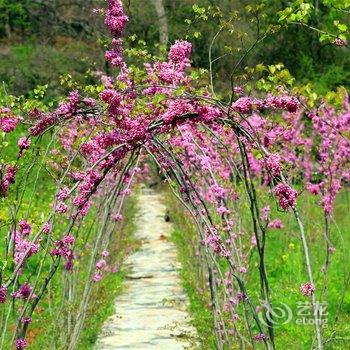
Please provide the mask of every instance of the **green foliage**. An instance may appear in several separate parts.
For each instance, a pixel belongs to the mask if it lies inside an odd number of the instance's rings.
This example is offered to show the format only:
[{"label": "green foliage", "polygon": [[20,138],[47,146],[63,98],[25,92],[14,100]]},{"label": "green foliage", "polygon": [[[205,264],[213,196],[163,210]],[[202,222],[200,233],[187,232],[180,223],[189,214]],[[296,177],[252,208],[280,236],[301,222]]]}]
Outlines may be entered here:
[{"label": "green foliage", "polygon": [[[192,65],[197,68],[209,69],[208,51],[211,51],[213,78],[217,92],[230,91],[230,75],[234,72],[232,81],[234,85],[244,85],[248,82],[244,67],[254,67],[261,63],[267,66],[272,66],[282,62],[296,80],[296,84],[313,83],[318,93],[325,93],[326,90],[335,89],[340,85],[349,86],[350,58],[347,47],[334,46],[335,39],[348,40],[349,32],[348,24],[349,8],[349,0],[321,0],[317,2],[306,0],[279,2],[263,0],[223,0],[218,3],[207,0],[183,0],[179,1],[163,0],[169,32],[169,44],[180,38],[191,40],[193,44]],[[53,97],[66,93],[66,89],[57,83],[59,76],[69,74],[80,84],[85,83],[90,86],[94,77],[88,74],[87,82],[84,81],[87,72],[103,68],[103,51],[109,43],[101,33],[103,26],[102,18],[91,13],[96,4],[92,1],[74,0],[69,5],[61,6],[62,0],[58,0],[55,8],[50,1],[36,2],[32,1],[0,0],[0,35],[5,39],[0,45],[0,80],[5,82],[10,93],[15,94],[25,94],[37,86],[49,83],[48,96]],[[130,18],[127,28],[127,43],[126,54],[130,62],[136,66],[140,62],[155,56],[163,57],[165,48],[159,45],[159,25],[155,8],[152,4],[145,7],[142,0],[135,0],[126,4],[126,10]],[[105,71],[110,73],[110,68],[105,65]]]},{"label": "green foliage", "polygon": [[[318,301],[327,300],[327,326],[322,329],[324,339],[328,340],[326,350],[340,350],[347,349],[349,344],[346,340],[350,330],[350,294],[347,288],[350,281],[348,267],[350,262],[349,257],[346,253],[350,248],[349,229],[350,222],[347,213],[350,205],[348,190],[345,189],[338,198],[334,215],[334,221],[331,226],[331,240],[338,250],[331,257],[331,262],[327,277],[322,273],[321,269],[326,259],[326,247],[323,240],[323,211],[317,204],[317,197],[303,194],[303,200],[299,200],[300,211],[303,217],[308,240],[313,242],[311,252],[318,292]],[[258,193],[262,205],[269,204],[272,209],[272,219],[280,218],[284,225],[284,229],[269,229],[267,233],[266,252],[266,262],[271,292],[272,304],[277,308],[284,304],[291,308],[293,316],[291,322],[284,324],[275,323],[276,343],[276,349],[291,349],[302,350],[310,348],[311,342],[304,328],[313,326],[297,324],[299,301],[308,301],[301,298],[298,286],[306,280],[304,269],[295,269],[295,266],[304,266],[304,257],[296,223],[291,213],[280,212],[271,197],[263,190]],[[198,259],[195,253],[198,243],[195,238],[195,229],[187,218],[177,202],[169,195],[167,201],[175,228],[172,238],[178,249],[179,258],[182,264],[181,276],[190,300],[190,305],[189,309],[192,314],[193,322],[197,328],[205,349],[215,349],[215,340],[213,335],[210,331],[213,321],[206,306],[209,301],[208,287],[204,287],[204,291],[199,292],[200,278],[197,271]],[[251,268],[249,274],[250,287],[248,293],[255,303],[259,304],[259,269],[257,252],[253,250],[249,259]],[[247,228],[251,226],[248,204],[243,201],[237,207],[241,215],[241,228]],[[339,279],[339,274],[346,276],[344,281]],[[246,237],[245,244],[249,244],[250,237]],[[222,273],[225,273],[225,266],[221,265]],[[344,302],[337,308],[342,297]]]},{"label": "green foliage", "polygon": [[22,29],[22,30],[27,28],[29,24],[27,14],[25,7],[23,3],[15,0],[0,0],[0,37],[9,34],[9,30],[13,27]]},{"label": "green foliage", "polygon": [[174,230],[172,234],[171,239],[176,245],[178,252],[178,258],[181,263],[182,267],[180,271],[180,275],[182,279],[182,283],[189,299],[189,308],[192,318],[192,323],[196,328],[200,339],[199,349],[206,350],[212,350],[216,349],[216,342],[213,324],[214,324],[213,316],[210,307],[210,299],[200,267],[194,260],[198,246],[196,230],[189,219],[184,220],[184,213],[174,197],[168,192],[166,198],[167,205],[171,210],[171,219],[174,224]]}]

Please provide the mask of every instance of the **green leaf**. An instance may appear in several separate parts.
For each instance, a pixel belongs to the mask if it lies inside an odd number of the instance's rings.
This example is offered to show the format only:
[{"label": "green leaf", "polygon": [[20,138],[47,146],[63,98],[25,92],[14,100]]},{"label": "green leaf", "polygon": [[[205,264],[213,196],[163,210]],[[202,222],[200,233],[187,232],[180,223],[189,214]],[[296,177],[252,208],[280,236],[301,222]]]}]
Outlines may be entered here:
[{"label": "green leaf", "polygon": [[340,32],[346,32],[347,30],[347,26],[344,24],[340,24],[336,27],[338,28]]}]

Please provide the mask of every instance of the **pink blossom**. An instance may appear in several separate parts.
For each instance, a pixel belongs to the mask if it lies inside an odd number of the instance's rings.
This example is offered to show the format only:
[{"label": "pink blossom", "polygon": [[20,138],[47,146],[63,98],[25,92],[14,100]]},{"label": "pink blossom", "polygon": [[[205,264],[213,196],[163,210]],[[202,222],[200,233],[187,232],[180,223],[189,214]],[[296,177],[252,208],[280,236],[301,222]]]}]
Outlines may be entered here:
[{"label": "pink blossom", "polygon": [[174,62],[181,62],[187,59],[189,59],[191,52],[192,48],[192,44],[186,41],[183,41],[177,40],[171,47],[169,51],[169,60],[173,61]]},{"label": "pink blossom", "polygon": [[252,110],[253,104],[252,100],[248,97],[241,97],[233,103],[232,108],[236,111],[242,113],[248,113]]},{"label": "pink blossom", "polygon": [[17,350],[22,350],[26,349],[28,344],[27,345],[27,341],[21,338],[20,338],[16,340],[15,345]]},{"label": "pink blossom", "polygon": [[256,237],[255,235],[252,235],[251,240],[251,245],[253,246],[257,246],[257,242]]},{"label": "pink blossom", "polygon": [[4,132],[9,133],[13,131],[15,131],[14,130],[19,122],[20,121],[16,118],[12,116],[7,117],[1,118],[0,119],[0,129]]},{"label": "pink blossom", "polygon": [[265,221],[268,221],[269,219],[269,215],[271,210],[269,205],[266,206],[263,208],[261,210],[262,219]]},{"label": "pink blossom", "polygon": [[68,209],[68,206],[62,202],[61,202],[57,204],[56,210],[57,212],[63,214],[61,213],[66,213]]},{"label": "pink blossom", "polygon": [[122,221],[123,217],[122,214],[118,213],[114,215],[113,218],[116,222],[118,222]]},{"label": "pink blossom", "polygon": [[277,154],[270,154],[266,157],[265,161],[266,167],[269,172],[275,177],[280,175],[282,168],[281,163],[281,159],[279,155]]},{"label": "pink blossom", "polygon": [[57,195],[57,199],[60,201],[64,201],[65,199],[69,198],[70,192],[69,188],[65,186],[66,187],[61,188],[58,193]]},{"label": "pink blossom", "polygon": [[105,21],[105,25],[110,29],[111,33],[115,36],[119,36],[123,33],[124,29],[125,26],[128,20],[128,18],[124,13],[122,5],[122,2],[119,0],[108,0],[108,9],[106,13]]},{"label": "pink blossom", "polygon": [[37,297],[36,296],[35,294],[32,294],[33,288],[30,284],[26,282],[27,283],[22,284],[19,289],[11,294],[12,297],[18,299],[27,299],[31,296],[32,299]]},{"label": "pink blossom", "polygon": [[346,40],[340,39],[341,38],[336,38],[334,42],[336,44],[334,45],[341,46],[346,46],[347,44]]},{"label": "pink blossom", "polygon": [[27,325],[31,323],[32,322],[32,318],[30,317],[22,317],[21,320],[22,323]]},{"label": "pink blossom", "polygon": [[68,245],[73,245],[75,242],[75,237],[71,235],[66,235],[62,240],[63,244]]},{"label": "pink blossom", "polygon": [[106,261],[104,259],[100,259],[98,262],[97,261],[95,266],[97,270],[101,270],[105,268],[107,265]]},{"label": "pink blossom", "polygon": [[309,296],[308,297],[314,294],[315,290],[315,288],[314,284],[310,282],[305,282],[307,283],[302,284],[300,288],[301,293],[305,296]]},{"label": "pink blossom", "polygon": [[30,234],[31,230],[31,226],[26,220],[22,220],[20,221],[19,222],[19,230],[22,235],[27,236]]},{"label": "pink blossom", "polygon": [[22,151],[30,148],[31,142],[30,138],[24,137],[23,137],[18,140],[18,146],[21,152]]},{"label": "pink blossom", "polygon": [[221,215],[228,214],[230,213],[230,210],[223,206],[221,206],[217,208],[217,212]]},{"label": "pink blossom", "polygon": [[306,185],[306,188],[311,194],[316,195],[319,193],[320,188],[319,184],[313,184],[308,182]]},{"label": "pink blossom", "polygon": [[105,250],[101,252],[101,256],[104,257],[104,258],[109,256],[109,252]]},{"label": "pink blossom", "polygon": [[265,334],[264,333],[260,333],[256,335],[255,334],[254,338],[256,341],[261,342],[266,340],[267,338]]},{"label": "pink blossom", "polygon": [[328,248],[328,252],[331,254],[335,253],[336,249],[335,247],[331,246]]},{"label": "pink blossom", "polygon": [[93,279],[94,282],[98,282],[102,279],[102,275],[98,274],[95,274],[92,279]]},{"label": "pink blossom", "polygon": [[52,224],[50,222],[46,222],[43,227],[43,232],[47,234],[51,233],[52,229]]},{"label": "pink blossom", "polygon": [[280,183],[275,187],[273,191],[276,197],[278,197],[281,208],[285,210],[289,207],[294,208],[296,204],[296,200],[298,195],[298,193],[288,185],[286,184]]},{"label": "pink blossom", "polygon": [[233,88],[233,92],[238,95],[242,95],[244,92],[244,88],[241,86],[236,86]]},{"label": "pink blossom", "polygon": [[282,229],[284,226],[280,219],[276,219],[272,221],[268,224],[268,226],[269,228]]},{"label": "pink blossom", "polygon": [[5,303],[7,299],[7,290],[6,286],[2,285],[0,288],[0,303]]}]

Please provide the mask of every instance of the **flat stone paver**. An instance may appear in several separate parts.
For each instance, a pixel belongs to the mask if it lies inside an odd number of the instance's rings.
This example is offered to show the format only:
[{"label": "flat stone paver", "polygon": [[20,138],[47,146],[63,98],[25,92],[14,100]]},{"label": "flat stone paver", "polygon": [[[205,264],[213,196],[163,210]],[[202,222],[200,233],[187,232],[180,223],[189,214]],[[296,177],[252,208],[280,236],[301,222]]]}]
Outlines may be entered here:
[{"label": "flat stone paver", "polygon": [[169,350],[194,349],[196,342],[196,332],[190,323],[190,318],[186,310],[187,298],[182,288],[178,273],[179,264],[176,259],[176,247],[166,239],[171,233],[171,224],[164,221],[166,207],[161,202],[161,196],[150,189],[143,189],[138,197],[139,215],[137,219],[137,229],[135,234],[136,238],[142,241],[140,249],[127,258],[126,265],[129,272],[126,278],[123,293],[115,300],[115,314],[110,317],[105,324],[98,340],[96,350],[128,349],[164,349]]}]

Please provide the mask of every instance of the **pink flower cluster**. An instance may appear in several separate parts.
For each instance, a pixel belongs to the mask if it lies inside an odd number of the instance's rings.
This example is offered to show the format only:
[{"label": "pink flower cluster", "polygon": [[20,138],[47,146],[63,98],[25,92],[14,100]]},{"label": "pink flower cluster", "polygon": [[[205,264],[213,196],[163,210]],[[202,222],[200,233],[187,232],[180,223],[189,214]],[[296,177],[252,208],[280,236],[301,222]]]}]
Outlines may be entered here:
[{"label": "pink flower cluster", "polygon": [[27,237],[31,231],[31,227],[26,221],[22,220],[19,224],[20,229],[14,233],[14,261],[16,265],[21,264],[21,269],[25,264],[26,260],[28,260],[32,256],[39,252],[39,244],[37,244],[24,237]]},{"label": "pink flower cluster", "polygon": [[92,279],[94,282],[98,282],[102,279],[103,275],[103,271],[107,268],[107,263],[105,259],[105,258],[109,256],[109,252],[107,251],[103,251],[102,250],[101,255],[102,258],[97,261],[95,265],[95,272],[92,278]]},{"label": "pink flower cluster", "polygon": [[266,158],[265,160],[266,168],[271,175],[275,177],[279,176],[282,170],[281,159],[281,157],[277,154],[269,154]]},{"label": "pink flower cluster", "polygon": [[61,102],[55,111],[48,113],[44,113],[36,109],[35,109],[30,112],[30,116],[36,121],[34,125],[28,129],[32,136],[38,136],[45,132],[48,128],[63,120],[71,119],[78,111],[80,97],[78,91],[72,91],[69,97],[67,102]]},{"label": "pink flower cluster", "polygon": [[129,18],[124,14],[124,12],[121,0],[108,0],[108,9],[106,13],[105,20],[105,24],[112,34],[113,38],[112,43],[112,50],[106,51],[105,56],[106,61],[110,62],[115,67],[121,67],[126,69],[123,56],[124,51],[123,46],[123,42],[121,38],[126,24]]},{"label": "pink flower cluster", "polygon": [[29,149],[31,144],[31,140],[27,137],[23,137],[18,140],[18,146],[20,150],[20,154],[23,150],[25,150]]},{"label": "pink flower cluster", "polygon": [[106,14],[105,21],[105,25],[109,28],[111,32],[114,37],[120,37],[123,33],[125,26],[128,21],[128,17],[124,14],[122,3],[120,0],[108,0],[108,8]]},{"label": "pink flower cluster", "polygon": [[0,288],[0,303],[2,303],[2,304],[6,302],[7,298],[7,290],[6,286],[2,285]]},{"label": "pink flower cluster", "polygon": [[22,350],[26,349],[28,344],[27,341],[21,338],[17,339],[15,343],[16,349],[17,350]]},{"label": "pink flower cluster", "polygon": [[13,132],[19,122],[19,119],[10,112],[12,111],[8,108],[0,108],[0,129],[4,132],[8,133]]},{"label": "pink flower cluster", "polygon": [[289,207],[294,208],[296,204],[296,200],[298,196],[298,195],[297,191],[296,191],[288,185],[286,184],[280,183],[273,189],[273,193],[274,193],[276,197],[278,197],[280,207],[285,210],[289,208]]},{"label": "pink flower cluster", "polygon": [[65,262],[64,266],[66,270],[71,271],[73,268],[74,260],[74,256],[72,248],[75,242],[75,238],[71,235],[66,235],[62,240],[58,240],[54,242],[54,244],[56,248],[51,250],[50,254],[53,256],[59,256],[63,258],[64,258]]},{"label": "pink flower cluster", "polygon": [[192,44],[186,41],[183,41],[177,40],[171,47],[169,51],[169,60],[172,62],[177,63],[182,62],[189,59],[191,52],[192,48]]},{"label": "pink flower cluster", "polygon": [[24,236],[28,236],[31,232],[31,225],[25,220],[20,220],[18,226],[19,224],[19,230],[20,234]]},{"label": "pink flower cluster", "polygon": [[307,296],[309,297],[313,295],[315,291],[315,286],[314,284],[310,282],[305,282],[307,283],[302,284],[300,288],[301,293],[305,296]]},{"label": "pink flower cluster", "polygon": [[27,282],[23,284],[22,284],[16,292],[11,293],[11,296],[16,299],[22,299],[27,300],[30,296],[32,299],[36,298],[36,296],[33,292],[33,287]]},{"label": "pink flower cluster", "polygon": [[14,184],[15,182],[16,175],[18,167],[16,166],[7,165],[5,173],[3,176],[3,178],[0,183],[0,191],[3,197],[5,197],[8,195],[8,191],[10,184]]},{"label": "pink flower cluster", "polygon": [[269,228],[282,229],[284,226],[281,220],[279,219],[274,219],[276,220],[272,220],[268,225]]},{"label": "pink flower cluster", "polygon": [[238,98],[232,105],[232,109],[240,113],[245,114],[251,113],[253,110],[276,109],[285,110],[289,112],[293,113],[297,111],[300,105],[300,103],[296,97],[292,96],[285,95],[281,95],[277,96],[269,95],[267,98],[262,100],[245,96]]}]

